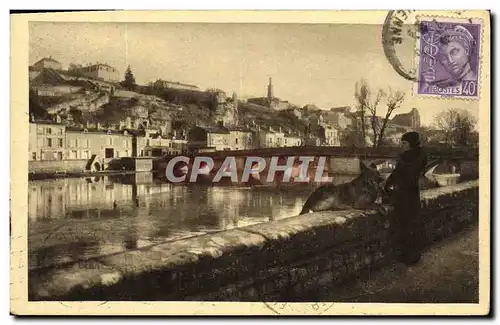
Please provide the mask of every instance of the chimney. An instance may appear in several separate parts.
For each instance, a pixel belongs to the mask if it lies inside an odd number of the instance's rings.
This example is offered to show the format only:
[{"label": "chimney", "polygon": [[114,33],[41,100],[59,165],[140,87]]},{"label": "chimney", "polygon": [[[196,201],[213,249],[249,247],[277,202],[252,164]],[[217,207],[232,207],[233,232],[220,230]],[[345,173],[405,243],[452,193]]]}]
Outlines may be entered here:
[{"label": "chimney", "polygon": [[282,127],[280,125],[279,130],[279,132],[282,133]]}]

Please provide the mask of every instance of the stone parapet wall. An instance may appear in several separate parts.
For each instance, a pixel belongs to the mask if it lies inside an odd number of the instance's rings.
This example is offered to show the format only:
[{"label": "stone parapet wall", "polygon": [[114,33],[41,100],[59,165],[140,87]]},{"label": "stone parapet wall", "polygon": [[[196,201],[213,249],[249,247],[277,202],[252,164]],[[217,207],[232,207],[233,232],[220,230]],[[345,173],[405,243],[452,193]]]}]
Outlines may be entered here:
[{"label": "stone parapet wall", "polygon": [[[271,301],[299,299],[307,292],[317,290],[320,286],[340,284],[357,277],[365,271],[379,267],[389,262],[388,217],[373,211],[360,211],[352,210],[309,214],[155,245],[149,247],[43,269],[34,270],[29,273],[29,297],[34,300],[157,300]],[[479,186],[477,180],[447,187],[422,191],[422,216],[425,220],[426,230],[426,242],[429,244],[478,221]]]}]

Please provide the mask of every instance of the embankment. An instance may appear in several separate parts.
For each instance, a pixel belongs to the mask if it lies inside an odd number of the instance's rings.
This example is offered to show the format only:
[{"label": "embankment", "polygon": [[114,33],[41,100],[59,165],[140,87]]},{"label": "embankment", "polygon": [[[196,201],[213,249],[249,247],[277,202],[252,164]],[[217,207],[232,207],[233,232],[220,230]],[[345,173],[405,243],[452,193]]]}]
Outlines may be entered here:
[{"label": "embankment", "polygon": [[[342,283],[389,262],[388,217],[372,211],[351,211],[316,213],[210,234],[125,252],[33,271],[29,275],[29,300],[198,300],[269,301],[297,300],[306,293],[322,286]],[[422,191],[422,213],[426,226],[426,243],[431,243],[476,222],[478,218],[479,184],[477,180],[446,187]]]}]

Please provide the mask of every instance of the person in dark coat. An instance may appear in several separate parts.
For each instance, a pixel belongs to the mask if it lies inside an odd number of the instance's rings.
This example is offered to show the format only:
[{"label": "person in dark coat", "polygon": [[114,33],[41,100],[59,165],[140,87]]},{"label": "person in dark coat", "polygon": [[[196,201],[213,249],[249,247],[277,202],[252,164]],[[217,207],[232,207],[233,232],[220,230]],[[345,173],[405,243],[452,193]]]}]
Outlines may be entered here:
[{"label": "person in dark coat", "polygon": [[408,132],[403,135],[401,139],[402,147],[403,151],[400,155],[398,161],[394,170],[386,181],[386,189],[390,194],[390,199],[394,209],[390,222],[391,240],[396,261],[403,263],[408,266],[414,265],[420,261],[425,233],[424,232],[423,222],[420,215],[420,196],[419,181],[420,175],[424,173],[427,160],[426,154],[424,149],[420,144],[420,135],[416,132]]}]

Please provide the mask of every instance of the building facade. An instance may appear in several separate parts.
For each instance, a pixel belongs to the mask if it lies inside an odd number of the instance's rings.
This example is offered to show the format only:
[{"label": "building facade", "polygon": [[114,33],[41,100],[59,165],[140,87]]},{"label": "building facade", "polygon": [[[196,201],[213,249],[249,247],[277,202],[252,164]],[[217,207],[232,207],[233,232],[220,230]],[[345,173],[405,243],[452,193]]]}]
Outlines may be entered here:
[{"label": "building facade", "polygon": [[198,86],[177,82],[162,80],[163,79],[159,79],[152,83],[153,88],[167,88],[174,89],[193,90],[200,90]]},{"label": "building facade", "polygon": [[320,127],[320,137],[322,141],[322,145],[329,146],[340,146],[340,138],[339,133],[337,128],[328,125]]},{"label": "building facade", "polygon": [[420,128],[421,125],[420,116],[419,112],[417,108],[413,108],[410,112],[406,113],[400,114],[395,115],[391,122],[392,123],[397,125],[406,126],[414,130]]},{"label": "building facade", "polygon": [[280,129],[276,130],[271,127],[265,128],[267,127],[258,127],[254,132],[255,145],[259,148],[266,148],[285,147],[285,133]]},{"label": "building facade", "polygon": [[148,156],[157,157],[167,155],[177,155],[181,154],[186,153],[187,149],[187,140],[183,139],[162,138],[159,134],[150,138],[146,138],[146,144],[143,150],[144,156]]},{"label": "building facade", "polygon": [[323,123],[325,123],[337,128],[341,129],[345,129],[346,128],[350,125],[351,119],[347,117],[345,113],[341,111],[325,111],[321,113]]},{"label": "building facade", "polygon": [[104,81],[117,82],[120,80],[120,75],[119,71],[115,68],[106,64],[97,63],[99,64],[95,64],[76,68],[75,70],[81,73],[85,76],[92,78],[104,80]]},{"label": "building facade", "polygon": [[50,57],[48,58],[43,58],[32,65],[36,68],[39,69],[49,69],[62,70],[62,64],[56,60],[55,60]]},{"label": "building facade", "polygon": [[284,139],[284,147],[292,147],[301,146],[302,144],[302,137],[298,136],[299,135],[285,134]]},{"label": "building facade", "polygon": [[39,122],[35,123],[30,123],[29,132],[29,161],[46,160],[61,160],[65,159],[65,138],[66,134],[65,129],[65,125],[53,122]]},{"label": "building facade", "polygon": [[231,138],[229,130],[223,126],[212,126],[208,127],[202,126],[196,126],[190,130],[188,134],[188,145],[190,150],[194,150],[206,148],[213,148],[218,151],[225,150],[231,150]]},{"label": "building facade", "polygon": [[254,143],[252,134],[251,130],[245,128],[235,127],[229,127],[230,137],[229,135],[230,141],[229,140],[231,150],[246,150],[254,148]]},{"label": "building facade", "polygon": [[90,159],[94,154],[102,158],[107,159],[125,157],[129,157],[132,155],[133,135],[126,130],[122,131],[94,129],[86,129],[71,127],[67,127],[66,132],[66,137],[67,159]]}]

